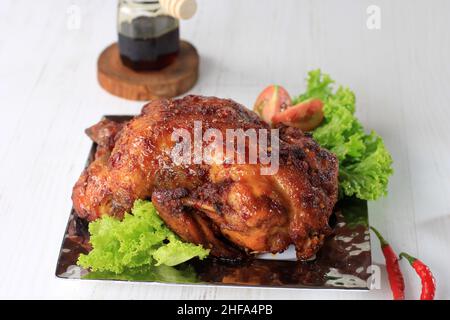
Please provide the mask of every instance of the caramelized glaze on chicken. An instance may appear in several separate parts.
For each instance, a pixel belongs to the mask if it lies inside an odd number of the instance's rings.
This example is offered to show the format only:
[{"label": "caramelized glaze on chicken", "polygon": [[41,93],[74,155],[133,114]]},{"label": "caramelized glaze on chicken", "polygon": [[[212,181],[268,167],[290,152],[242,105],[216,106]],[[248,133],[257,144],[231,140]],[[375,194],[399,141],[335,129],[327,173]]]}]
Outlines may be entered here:
[{"label": "caramelized glaze on chicken", "polygon": [[129,211],[136,199],[151,199],[165,223],[184,240],[210,248],[213,256],[234,259],[242,257],[249,253],[266,252],[278,253],[283,251],[291,244],[295,244],[298,259],[307,259],[316,253],[331,230],[328,221],[337,200],[337,185],[338,163],[334,155],[322,148],[311,138],[298,129],[284,126],[279,127],[279,168],[275,175],[261,175],[262,164],[231,164],[227,162],[216,162],[212,164],[175,164],[170,155],[176,143],[172,138],[173,129],[185,129],[193,134],[195,121],[202,121],[202,131],[211,128],[219,130],[226,137],[226,129],[271,129],[257,115],[231,100],[194,96],[189,96],[182,99],[153,101],[144,107],[141,114],[123,125],[105,120],[86,131],[98,145],[95,159],[83,173],[74,188],[72,197],[75,210],[79,217],[92,221],[104,215],[111,215],[121,218],[125,212]]}]

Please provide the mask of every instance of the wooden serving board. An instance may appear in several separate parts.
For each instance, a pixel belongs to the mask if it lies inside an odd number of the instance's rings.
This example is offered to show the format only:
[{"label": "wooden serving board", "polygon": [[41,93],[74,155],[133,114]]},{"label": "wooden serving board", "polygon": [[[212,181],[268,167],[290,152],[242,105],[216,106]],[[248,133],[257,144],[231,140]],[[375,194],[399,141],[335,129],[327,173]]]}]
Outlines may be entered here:
[{"label": "wooden serving board", "polygon": [[160,98],[171,98],[182,94],[190,90],[196,83],[198,79],[199,67],[199,56],[194,46],[185,41],[181,41],[180,46],[180,52],[175,62],[162,70],[138,72],[127,67],[122,64],[117,43],[111,45],[103,51],[98,60],[98,80],[101,86],[107,91],[114,95],[127,99],[141,101],[145,101]]}]

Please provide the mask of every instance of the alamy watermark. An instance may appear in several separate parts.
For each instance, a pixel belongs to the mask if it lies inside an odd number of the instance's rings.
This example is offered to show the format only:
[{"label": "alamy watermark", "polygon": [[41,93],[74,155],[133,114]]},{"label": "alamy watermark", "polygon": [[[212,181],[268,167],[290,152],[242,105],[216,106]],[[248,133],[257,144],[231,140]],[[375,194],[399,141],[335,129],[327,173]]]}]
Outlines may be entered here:
[{"label": "alamy watermark", "polygon": [[372,290],[377,288],[377,290],[381,289],[381,268],[377,265],[371,265],[367,268],[366,272],[371,275],[368,277],[367,282],[367,287]]},{"label": "alamy watermark", "polygon": [[255,129],[251,128],[244,131],[244,129],[225,129],[225,138],[221,129],[209,128],[203,131],[203,123],[195,120],[193,134],[189,130],[182,128],[178,129],[174,129],[171,138],[175,145],[171,151],[171,159],[177,165],[206,164],[212,165],[213,164],[260,164],[260,175],[274,175],[278,172],[279,166],[279,129]]},{"label": "alamy watermark", "polygon": [[78,5],[72,4],[66,10],[67,19],[66,22],[66,26],[68,30],[79,30],[81,27],[82,18],[81,15],[81,9]]},{"label": "alamy watermark", "polygon": [[381,28],[381,9],[379,6],[375,5],[371,5],[367,8],[366,12],[368,16],[366,23],[367,28],[370,30],[380,30]]}]

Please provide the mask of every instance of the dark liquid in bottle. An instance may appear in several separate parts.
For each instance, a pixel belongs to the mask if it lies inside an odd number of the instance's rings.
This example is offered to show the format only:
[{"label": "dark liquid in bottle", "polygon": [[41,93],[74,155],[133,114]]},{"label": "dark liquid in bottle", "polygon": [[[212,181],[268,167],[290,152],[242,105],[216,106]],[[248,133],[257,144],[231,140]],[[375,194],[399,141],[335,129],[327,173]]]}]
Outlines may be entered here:
[{"label": "dark liquid in bottle", "polygon": [[178,24],[172,17],[166,16],[161,16],[157,17],[139,17],[133,20],[131,24],[126,22],[121,25],[119,36],[119,47],[122,62],[128,67],[138,71],[149,70],[159,70],[171,64],[177,57],[179,50],[179,29]]}]

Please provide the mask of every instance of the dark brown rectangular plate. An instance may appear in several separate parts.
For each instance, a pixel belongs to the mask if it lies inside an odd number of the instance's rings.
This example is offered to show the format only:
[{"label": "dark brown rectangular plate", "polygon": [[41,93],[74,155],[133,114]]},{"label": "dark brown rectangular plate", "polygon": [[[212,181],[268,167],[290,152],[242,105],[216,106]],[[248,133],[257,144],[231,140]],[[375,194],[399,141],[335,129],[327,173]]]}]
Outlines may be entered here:
[{"label": "dark brown rectangular plate", "polygon": [[[89,235],[87,222],[76,217],[73,210],[71,211],[60,252],[55,275],[60,278],[146,282],[154,283],[217,286],[271,287],[278,288],[342,289],[358,289],[365,290],[369,289],[369,268],[371,264],[371,252],[367,202],[353,198],[345,198],[337,204],[330,223],[334,228],[333,235],[328,238],[314,260],[306,261],[295,261],[289,254],[273,255],[266,255],[246,261],[237,263],[231,263],[209,258],[202,261],[194,259],[176,267],[161,266],[157,267],[148,267],[130,270],[120,275],[106,272],[90,272],[76,265],[78,257],[81,253],[86,254],[89,250]],[[106,118],[116,121],[127,121],[131,116],[106,116]],[[96,147],[95,143],[91,149],[87,163],[92,162]]]}]

